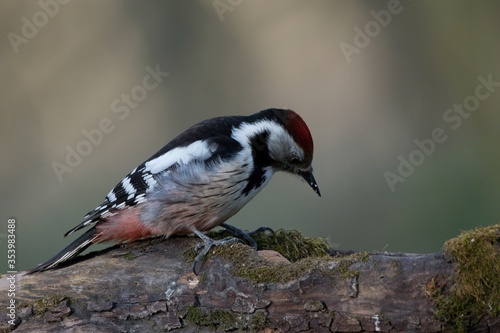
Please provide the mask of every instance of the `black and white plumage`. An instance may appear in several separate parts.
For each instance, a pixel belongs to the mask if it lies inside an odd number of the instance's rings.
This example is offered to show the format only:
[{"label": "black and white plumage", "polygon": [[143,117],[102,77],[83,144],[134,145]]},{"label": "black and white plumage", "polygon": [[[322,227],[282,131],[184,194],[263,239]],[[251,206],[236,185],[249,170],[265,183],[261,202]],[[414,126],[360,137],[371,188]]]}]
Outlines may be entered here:
[{"label": "black and white plumage", "polygon": [[67,232],[65,236],[83,228],[90,228],[86,233],[46,262],[33,269],[29,273],[51,269],[77,255],[94,243],[107,241],[127,242],[151,236],[196,233],[205,243],[204,254],[216,242],[201,233],[220,225],[227,226],[224,222],[235,214],[265,186],[276,171],[284,171],[299,175],[320,195],[318,187],[312,173],[313,142],[309,129],[300,116],[293,111],[280,109],[270,109],[248,116],[217,117],[200,122],[182,133],[122,179],[108,194],[103,203],[85,216],[83,222]]}]

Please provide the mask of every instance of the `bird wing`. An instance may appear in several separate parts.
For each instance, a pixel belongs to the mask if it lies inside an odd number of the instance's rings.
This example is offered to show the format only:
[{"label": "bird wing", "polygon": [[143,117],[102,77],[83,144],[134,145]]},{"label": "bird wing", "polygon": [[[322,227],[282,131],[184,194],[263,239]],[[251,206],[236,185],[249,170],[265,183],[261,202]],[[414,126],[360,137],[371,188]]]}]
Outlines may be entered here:
[{"label": "bird wing", "polygon": [[[196,140],[187,145],[183,146],[172,147],[172,143],[175,139],[143,163],[133,170],[116,185],[108,194],[102,204],[97,207],[85,215],[84,220],[65,234],[66,236],[82,228],[94,225],[100,221],[115,214],[119,210],[139,204],[146,201],[146,195],[154,189],[158,183],[158,179],[166,173],[175,173],[180,165],[185,166],[189,164],[202,162],[207,164],[212,162],[216,159],[220,160],[228,157],[238,151],[241,146],[238,142],[227,136],[220,136],[216,137],[206,138]],[[188,130],[185,134],[189,134]]]}]

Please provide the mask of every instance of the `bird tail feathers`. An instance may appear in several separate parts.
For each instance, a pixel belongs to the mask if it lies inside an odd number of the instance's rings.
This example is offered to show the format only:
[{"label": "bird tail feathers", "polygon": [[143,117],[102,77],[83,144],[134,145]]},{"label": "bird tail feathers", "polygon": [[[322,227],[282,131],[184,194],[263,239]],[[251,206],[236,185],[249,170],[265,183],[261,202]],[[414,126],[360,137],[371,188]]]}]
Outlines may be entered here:
[{"label": "bird tail feathers", "polygon": [[95,227],[93,227],[65,248],[48,260],[34,268],[30,269],[26,274],[26,275],[40,272],[52,269],[69,260],[75,257],[86,249],[93,244],[97,237],[97,231]]}]

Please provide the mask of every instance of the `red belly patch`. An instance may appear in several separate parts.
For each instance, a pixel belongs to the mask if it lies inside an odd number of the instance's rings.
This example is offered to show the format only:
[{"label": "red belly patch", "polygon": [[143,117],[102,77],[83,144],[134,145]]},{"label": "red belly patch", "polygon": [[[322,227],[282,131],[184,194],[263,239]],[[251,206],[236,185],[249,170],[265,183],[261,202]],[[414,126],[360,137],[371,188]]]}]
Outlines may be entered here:
[{"label": "red belly patch", "polygon": [[152,236],[153,234],[142,222],[140,219],[140,207],[135,207],[122,210],[114,215],[101,222],[96,225],[97,231],[97,242],[115,241],[116,242],[134,241],[140,239]]}]

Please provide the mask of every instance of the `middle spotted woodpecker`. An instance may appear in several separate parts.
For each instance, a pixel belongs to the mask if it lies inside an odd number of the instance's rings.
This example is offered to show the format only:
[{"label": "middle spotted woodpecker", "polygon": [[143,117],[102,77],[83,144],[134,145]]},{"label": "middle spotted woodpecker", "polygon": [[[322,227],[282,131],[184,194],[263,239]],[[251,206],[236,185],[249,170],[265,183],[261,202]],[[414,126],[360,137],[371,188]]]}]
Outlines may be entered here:
[{"label": "middle spotted woodpecker", "polygon": [[109,192],[103,203],[87,214],[81,223],[67,232],[65,236],[83,228],[89,228],[85,233],[49,260],[28,272],[33,273],[54,268],[79,254],[92,244],[108,241],[122,243],[159,235],[167,237],[193,233],[203,239],[196,249],[204,248],[196,259],[193,268],[196,274],[196,263],[215,245],[227,244],[238,239],[231,237],[221,240],[213,240],[202,232],[221,226],[242,237],[255,248],[255,241],[240,229],[225,223],[258,193],[265,186],[276,171],[283,171],[301,176],[319,196],[320,192],[312,173],[313,140],[307,125],[299,115],[292,110],[278,109],[269,109],[249,116],[232,116],[212,118],[201,122],[188,129],[171,141],[150,158],[133,170]]}]

